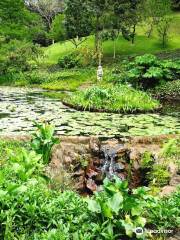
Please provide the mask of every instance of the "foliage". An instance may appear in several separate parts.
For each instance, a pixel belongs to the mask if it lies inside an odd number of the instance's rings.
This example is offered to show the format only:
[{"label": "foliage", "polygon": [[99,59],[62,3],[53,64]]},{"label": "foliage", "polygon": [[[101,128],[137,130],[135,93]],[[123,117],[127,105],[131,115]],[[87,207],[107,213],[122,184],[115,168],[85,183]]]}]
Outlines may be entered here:
[{"label": "foliage", "polygon": [[55,127],[49,124],[45,123],[40,124],[36,123],[35,123],[37,128],[37,132],[34,133],[33,136],[31,144],[33,149],[35,150],[37,154],[41,154],[42,155],[44,164],[48,164],[50,160],[52,147],[56,144],[60,143],[59,142],[59,139],[55,137],[54,136]]},{"label": "foliage", "polygon": [[30,85],[37,84],[43,84],[43,83],[48,81],[48,74],[47,74],[43,72],[38,72],[36,69],[35,71],[27,72],[28,73],[24,74],[25,78],[29,85],[30,83]]},{"label": "foliage", "polygon": [[67,55],[64,56],[58,60],[58,64],[60,68],[69,69],[74,68],[80,66],[80,59],[77,53],[76,52],[72,52],[74,53],[71,53]]},{"label": "foliage", "polygon": [[144,182],[148,184],[152,187],[156,187],[159,188],[169,184],[170,179],[171,175],[168,168],[170,163],[174,163],[175,164],[179,167],[179,154],[180,156],[179,147],[179,140],[177,139],[171,139],[166,142],[163,145],[159,154],[155,156],[150,152],[145,152],[142,157],[141,162],[141,167],[144,173]]},{"label": "foliage", "polygon": [[179,0],[170,0],[172,1],[172,5],[173,9],[178,10],[180,10],[180,4]]},{"label": "foliage", "polygon": [[100,110],[104,111],[121,112],[127,112],[146,111],[156,109],[159,105],[157,101],[150,98],[147,94],[140,91],[134,90],[133,88],[123,85],[119,85],[121,86],[109,87],[110,88],[97,87],[95,86],[88,89],[87,90],[79,91],[73,94],[67,101],[71,104],[77,107],[80,107],[85,110],[96,110],[96,111]]},{"label": "foliage", "polygon": [[71,39],[69,40],[74,44],[76,48],[85,40],[84,37],[89,36],[92,30],[92,16],[90,11],[88,7],[88,1],[80,0],[68,0],[66,1],[65,18],[65,26],[67,39]]},{"label": "foliage", "polygon": [[160,85],[155,88],[152,92],[154,94],[160,98],[176,98],[176,97],[178,98],[180,94],[180,80],[176,80],[178,81],[167,82]]},{"label": "foliage", "polygon": [[52,24],[49,34],[51,37],[55,42],[62,41],[66,39],[65,27],[64,24],[65,16],[62,14],[58,14],[53,21]]},{"label": "foliage", "polygon": [[53,34],[55,33],[49,34],[44,31],[40,31],[36,33],[33,37],[33,43],[38,44],[41,46],[46,47],[52,44],[52,40],[53,42],[52,37],[54,36]]},{"label": "foliage", "polygon": [[176,139],[171,139],[165,143],[162,148],[160,154],[160,156],[167,157],[173,157],[174,155],[178,155],[180,152],[180,150],[178,146],[180,142],[180,140]]},{"label": "foliage", "polygon": [[25,40],[25,39],[29,41],[32,40],[33,36],[39,31],[43,29],[42,23],[39,18],[36,14],[27,10],[24,5],[24,1],[22,0],[15,0],[17,1],[9,0],[5,0],[0,2],[0,13],[1,19],[0,36],[1,34],[6,37],[4,38],[8,41],[7,42],[12,39]]},{"label": "foliage", "polygon": [[162,43],[162,46],[165,48],[168,43],[169,37],[170,24],[172,23],[172,17],[168,16],[166,16],[162,18],[159,22],[157,28],[158,34],[160,39]]},{"label": "foliage", "polygon": [[1,48],[1,54],[3,54],[3,56],[0,60],[0,72],[3,74],[9,74],[13,75],[14,73],[18,73],[30,70],[31,69],[33,64],[32,65],[33,60],[36,64],[37,59],[41,54],[42,56],[42,52],[39,47],[39,46],[28,42],[24,42],[15,40],[13,40],[8,43]]},{"label": "foliage", "polygon": [[156,186],[157,187],[162,187],[168,185],[170,179],[170,175],[169,171],[168,171],[166,166],[161,164],[154,164],[151,170],[147,175],[147,179],[149,180],[151,184]]},{"label": "foliage", "polygon": [[134,61],[130,62],[131,63],[126,63],[125,68],[124,81],[129,81],[133,86],[142,88],[143,89],[147,90],[148,88],[152,88],[159,84],[163,81],[171,81],[177,79],[178,79],[180,72],[180,65],[179,61],[166,60],[162,61],[157,58],[156,56],[148,54],[146,54],[142,56],[135,57]]},{"label": "foliage", "polygon": [[[129,236],[131,238],[136,239],[135,229],[138,227],[144,228],[146,223],[146,219],[142,217],[147,210],[148,207],[150,207],[150,202],[154,199],[148,195],[148,190],[143,187],[132,190],[132,193],[128,188],[128,184],[126,181],[122,181],[118,178],[116,176],[113,183],[107,179],[104,180],[103,191],[97,192],[93,198],[88,200],[88,207],[91,212],[93,212],[98,222],[99,221],[103,221],[108,231],[99,233],[107,239],[116,239],[122,235]],[[142,234],[141,238],[145,237]]]},{"label": "foliage", "polygon": [[[6,177],[6,186],[1,185],[0,194],[1,195],[0,202],[1,207],[0,220],[0,234],[1,238],[6,239],[11,239],[25,237],[28,239],[36,239],[31,236],[41,235],[41,233],[49,231],[49,235],[53,233],[53,229],[64,229],[61,234],[65,235],[67,239],[75,233],[77,234],[82,231],[79,226],[85,225],[84,222],[88,222],[87,216],[86,214],[87,210],[86,205],[80,197],[76,193],[70,192],[59,193],[49,189],[44,183],[43,181],[34,179],[29,179],[26,183],[22,182],[18,184],[12,186],[12,183],[8,181],[7,176]],[[1,175],[2,177],[2,170]]]},{"label": "foliage", "polygon": [[[44,176],[44,167],[41,155],[35,153],[28,144],[25,148],[14,149],[20,144],[11,142],[5,145],[12,151],[7,151],[6,161],[0,167],[0,205],[1,209],[0,216],[0,239],[26,239],[30,240],[34,239],[41,240],[58,239],[67,240],[72,239],[85,240],[93,240],[97,239],[101,240],[118,239],[142,239],[145,235],[136,236],[135,227],[148,227],[159,229],[175,229],[180,225],[179,218],[179,190],[171,196],[162,199],[149,195],[147,188],[142,187],[132,190],[129,189],[126,181],[122,181],[116,176],[112,182],[108,179],[104,180],[102,191],[96,192],[94,196],[85,199],[77,194],[66,190],[62,193],[55,189],[49,188],[50,183],[52,184],[48,178]],[[5,146],[3,141],[0,146]]]},{"label": "foliage", "polygon": [[165,229],[169,230],[178,229],[180,225],[180,200],[179,202],[180,194],[180,188],[178,188],[176,192],[172,195],[163,198],[158,200],[156,205],[148,210],[148,217],[150,225],[153,226],[154,229],[158,229],[161,230]]},{"label": "foliage", "polygon": [[0,139],[0,166],[7,162],[9,157],[9,155],[13,150],[14,155],[18,155],[22,148],[28,145],[28,143],[24,143],[19,141],[11,141]]}]

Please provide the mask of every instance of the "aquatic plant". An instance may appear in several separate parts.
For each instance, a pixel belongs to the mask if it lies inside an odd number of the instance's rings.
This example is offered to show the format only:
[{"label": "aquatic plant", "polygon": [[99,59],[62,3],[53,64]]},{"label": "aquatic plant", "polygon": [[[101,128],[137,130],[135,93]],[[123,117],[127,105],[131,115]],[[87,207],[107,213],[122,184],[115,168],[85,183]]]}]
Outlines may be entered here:
[{"label": "aquatic plant", "polygon": [[147,94],[143,92],[134,89],[125,85],[117,85],[119,86],[106,87],[108,88],[103,87],[99,87],[95,86],[88,89],[79,91],[75,93],[69,98],[65,100],[73,106],[85,110],[103,111],[116,112],[130,113],[137,112],[143,112],[154,110],[159,107],[159,102],[153,99]]}]

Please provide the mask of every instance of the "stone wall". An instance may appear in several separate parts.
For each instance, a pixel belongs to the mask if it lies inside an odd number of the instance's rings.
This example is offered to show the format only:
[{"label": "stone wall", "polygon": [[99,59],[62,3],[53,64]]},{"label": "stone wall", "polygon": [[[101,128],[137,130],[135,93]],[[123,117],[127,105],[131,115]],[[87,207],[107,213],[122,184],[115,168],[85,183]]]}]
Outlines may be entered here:
[{"label": "stone wall", "polygon": [[[126,139],[113,139],[105,140],[94,137],[61,137],[61,143],[53,148],[52,160],[47,170],[50,176],[60,183],[64,184],[69,182],[77,190],[81,192],[92,192],[99,189],[103,180],[106,175],[109,175],[113,172],[122,179],[128,179],[131,188],[141,185],[142,181],[142,173],[140,167],[140,160],[143,153],[148,151],[149,152],[156,156],[160,150],[163,144],[167,139],[177,137],[173,135],[162,135],[164,136],[152,137],[137,137]],[[113,169],[111,165],[111,156],[113,159]],[[107,157],[107,162],[104,161]],[[172,171],[173,166],[171,168]]]}]

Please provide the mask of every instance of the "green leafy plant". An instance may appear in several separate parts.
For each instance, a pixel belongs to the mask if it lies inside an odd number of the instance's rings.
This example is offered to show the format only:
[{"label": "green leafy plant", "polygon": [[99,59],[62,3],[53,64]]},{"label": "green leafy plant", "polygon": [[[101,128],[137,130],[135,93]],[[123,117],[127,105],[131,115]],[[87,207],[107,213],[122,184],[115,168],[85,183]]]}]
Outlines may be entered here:
[{"label": "green leafy plant", "polygon": [[58,60],[58,64],[60,68],[69,69],[74,68],[80,66],[80,59],[77,53],[75,52],[64,56]]},{"label": "green leafy plant", "polygon": [[159,98],[167,98],[174,99],[172,98],[176,99],[179,98],[180,94],[180,80],[174,80],[176,81],[167,82],[163,83],[155,88],[155,89],[151,90],[153,91],[151,92]]},{"label": "green leafy plant", "polygon": [[158,187],[162,187],[166,185],[168,185],[170,178],[170,174],[168,170],[166,165],[158,164],[154,164],[151,170],[148,172],[147,177],[147,179],[151,182],[149,183]]},{"label": "green leafy plant", "polygon": [[124,81],[130,82],[133,86],[138,87],[139,87],[146,90],[149,88],[153,88],[158,85],[163,81],[171,81],[179,78],[180,72],[180,62],[178,61],[166,60],[160,60],[155,56],[150,54],[146,54],[142,56],[135,57],[134,61],[130,62],[131,63],[125,62],[124,70],[125,68]]},{"label": "green leafy plant", "polygon": [[42,155],[38,155],[33,151],[26,150],[25,148],[22,148],[20,153],[17,155],[12,154],[10,157],[11,164],[15,174],[17,175],[20,180],[25,181],[26,181],[34,175],[41,175],[43,171],[42,159]]},{"label": "green leafy plant", "polygon": [[180,200],[179,202],[180,196],[180,188],[178,187],[176,192],[169,196],[158,199],[157,204],[155,204],[153,208],[149,208],[147,217],[149,220],[149,226],[154,227],[152,228],[162,230],[166,229],[168,230],[178,229],[180,226]]},{"label": "green leafy plant", "polygon": [[[104,180],[103,191],[95,193],[95,195],[92,199],[88,199],[88,207],[90,211],[94,213],[98,222],[98,219],[104,223],[111,233],[112,236],[116,236],[125,235],[131,238],[135,239],[136,235],[135,231],[136,227],[144,227],[146,223],[146,218],[142,217],[143,213],[147,210],[148,204],[148,198],[150,201],[151,197],[148,194],[148,190],[143,187],[130,191],[128,188],[128,183],[125,181],[121,181],[119,178],[115,177],[113,183],[107,179]],[[109,239],[117,239],[116,238],[106,238]]]},{"label": "green leafy plant", "polygon": [[43,55],[41,50],[38,45],[36,45],[23,41],[13,40],[8,43],[4,45],[0,52],[3,56],[3,58],[1,58],[0,65],[0,72],[3,74],[11,74],[28,71],[32,69],[32,64],[36,62],[37,65],[38,57]]},{"label": "green leafy plant", "polygon": [[152,99],[150,96],[143,92],[134,89],[125,85],[118,85],[120,86],[115,86],[104,88],[106,87],[99,87],[95,86],[85,90],[83,90],[73,93],[71,97],[66,100],[67,102],[78,108],[79,107],[85,110],[92,110],[96,111],[101,110],[101,111],[122,112],[126,112],[124,113],[130,112],[147,111],[156,109],[159,105],[158,101]]},{"label": "green leafy plant", "polygon": [[43,162],[46,164],[48,164],[50,159],[51,153],[52,148],[54,145],[59,143],[59,139],[55,137],[54,138],[55,127],[47,123],[43,123],[41,124],[35,123],[35,124],[37,128],[37,132],[34,133],[32,137],[31,147],[39,154],[42,154],[43,158]]}]

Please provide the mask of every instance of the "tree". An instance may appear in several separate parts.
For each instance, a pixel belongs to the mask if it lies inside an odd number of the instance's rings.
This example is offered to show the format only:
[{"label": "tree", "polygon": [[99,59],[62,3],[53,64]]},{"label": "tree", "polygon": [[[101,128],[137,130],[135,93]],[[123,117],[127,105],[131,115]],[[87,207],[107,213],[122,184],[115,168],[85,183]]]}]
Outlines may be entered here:
[{"label": "tree", "polygon": [[87,36],[89,36],[92,30],[92,22],[91,13],[88,7],[88,2],[83,0],[68,0],[66,1],[65,18],[65,26],[67,39],[68,39],[74,44],[76,48],[85,41]]},{"label": "tree", "polygon": [[118,23],[120,31],[121,31],[123,36],[125,39],[134,43],[135,40],[136,30],[137,25],[142,21],[142,4],[144,0],[115,0],[114,11],[117,18]]},{"label": "tree", "polygon": [[56,42],[65,40],[66,38],[65,22],[65,18],[64,14],[58,14],[53,21],[51,27],[49,34],[50,38],[54,39],[55,41]]},{"label": "tree", "polygon": [[169,35],[169,30],[172,19],[171,15],[170,17],[171,9],[171,1],[169,0],[159,0],[156,5],[156,13],[158,18],[157,27],[158,34],[161,40],[163,47],[165,47],[167,43]]},{"label": "tree", "polygon": [[158,24],[157,29],[160,40],[161,38],[162,46],[165,47],[166,47],[168,41],[169,35],[169,31],[172,19],[172,17],[170,16],[163,16],[165,17],[161,18]]},{"label": "tree", "polygon": [[147,32],[147,37],[150,38],[153,32],[154,28],[157,24],[159,19],[158,19],[156,6],[157,0],[145,0],[143,4],[143,8],[144,12],[143,16],[146,24],[147,24],[148,27]]},{"label": "tree", "polygon": [[43,27],[39,18],[36,14],[32,13],[25,8],[23,0],[15,0],[17,1],[11,0],[2,0],[4,1],[0,1],[0,30],[0,34],[4,36],[5,36],[6,40],[8,41],[12,39],[26,39],[30,40],[32,39],[34,34],[39,31],[39,28]]},{"label": "tree", "polygon": [[106,15],[109,11],[109,9],[113,6],[110,4],[114,2],[111,0],[89,0],[89,6],[91,10],[93,16],[93,32],[95,36],[95,49],[97,56],[98,62],[99,60],[99,65],[101,65],[102,53],[102,44],[101,33],[102,31],[105,27],[104,21],[106,17]]},{"label": "tree", "polygon": [[144,1],[140,0],[130,0],[130,3],[129,8],[127,12],[127,23],[129,26],[130,35],[132,44],[134,44],[135,40],[136,32],[136,28],[138,24],[142,21],[142,2]]},{"label": "tree", "polygon": [[0,12],[1,20],[5,22],[5,21],[12,22],[18,22],[22,21],[24,12],[25,10],[23,0],[15,0],[17,1],[9,0],[3,0],[5,1],[0,1]]},{"label": "tree", "polygon": [[39,14],[42,18],[44,21],[48,32],[50,31],[53,20],[57,14],[62,13],[64,10],[64,0],[25,0],[25,3],[28,9]]},{"label": "tree", "polygon": [[158,33],[162,41],[164,47],[166,43],[168,38],[168,32],[171,20],[171,17],[169,16],[171,12],[171,1],[169,0],[145,0],[144,3],[144,17],[146,22],[148,22],[149,28],[147,32],[147,36],[149,37],[151,36],[155,26],[156,28],[157,26]]}]

